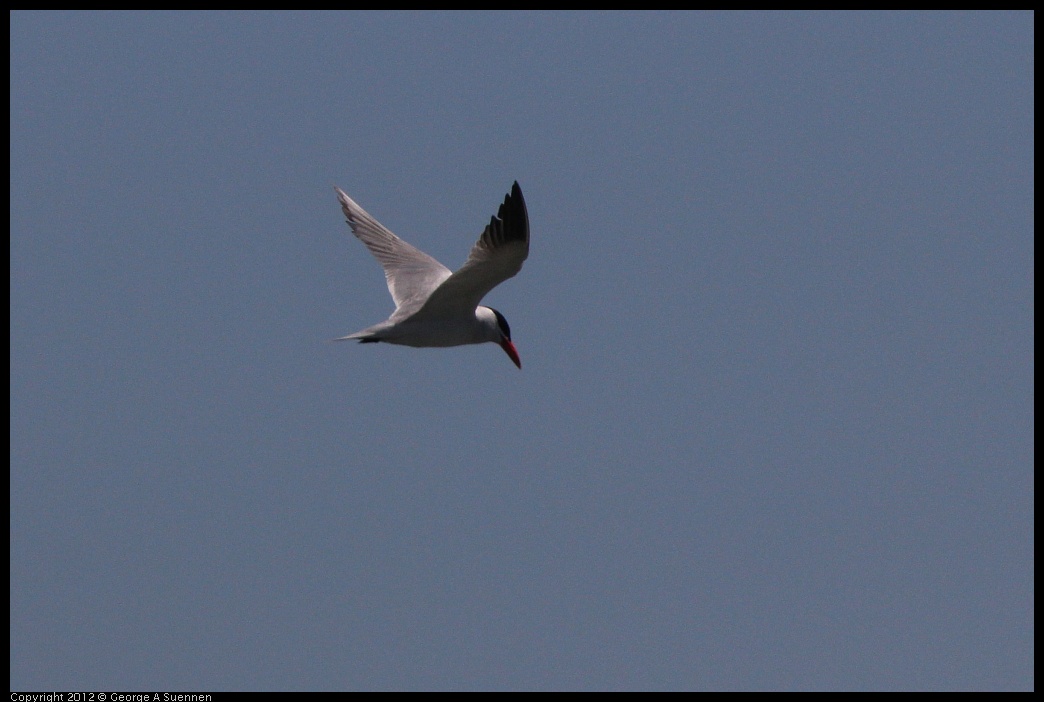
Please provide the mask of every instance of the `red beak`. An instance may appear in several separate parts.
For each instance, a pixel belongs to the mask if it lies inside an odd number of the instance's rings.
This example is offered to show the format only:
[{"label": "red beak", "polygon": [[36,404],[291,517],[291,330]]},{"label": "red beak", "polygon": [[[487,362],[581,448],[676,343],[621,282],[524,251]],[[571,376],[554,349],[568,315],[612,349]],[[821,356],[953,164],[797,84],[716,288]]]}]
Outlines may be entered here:
[{"label": "red beak", "polygon": [[515,346],[510,339],[502,337],[500,345],[518,368],[521,369],[521,363],[519,355]]}]

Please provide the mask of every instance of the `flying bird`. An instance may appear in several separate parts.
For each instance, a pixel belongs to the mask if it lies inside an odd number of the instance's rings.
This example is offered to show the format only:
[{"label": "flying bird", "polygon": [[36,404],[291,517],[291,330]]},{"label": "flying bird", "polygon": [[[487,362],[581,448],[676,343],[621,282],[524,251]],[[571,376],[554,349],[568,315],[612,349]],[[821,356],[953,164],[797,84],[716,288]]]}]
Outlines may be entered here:
[{"label": "flying bird", "polygon": [[526,206],[519,184],[515,182],[496,215],[492,217],[462,266],[454,273],[432,257],[399,238],[370,215],[338,187],[334,187],[351,230],[367,247],[384,269],[388,287],[396,308],[388,320],[338,339],[357,339],[363,343],[381,342],[417,347],[444,347],[491,342],[500,345],[517,367],[521,368],[520,358],[511,338],[509,325],[501,312],[478,304],[491,289],[518,273],[529,254],[529,224]]}]

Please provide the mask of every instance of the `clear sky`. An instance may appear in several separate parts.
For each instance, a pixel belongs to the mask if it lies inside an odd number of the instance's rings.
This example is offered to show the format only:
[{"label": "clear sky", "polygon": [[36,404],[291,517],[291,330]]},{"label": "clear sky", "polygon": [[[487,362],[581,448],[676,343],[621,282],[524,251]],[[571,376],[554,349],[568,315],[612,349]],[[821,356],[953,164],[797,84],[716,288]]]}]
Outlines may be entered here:
[{"label": "clear sky", "polygon": [[[1033,14],[353,14],[38,14],[11,14],[11,689],[61,690],[620,689],[1033,689],[1034,47]],[[523,364],[520,372],[495,344],[434,350],[329,341],[382,320],[393,310],[379,265],[350,233],[332,190],[336,184],[396,233],[455,269],[516,179],[529,203],[532,249],[523,271],[485,298],[508,318]]]}]

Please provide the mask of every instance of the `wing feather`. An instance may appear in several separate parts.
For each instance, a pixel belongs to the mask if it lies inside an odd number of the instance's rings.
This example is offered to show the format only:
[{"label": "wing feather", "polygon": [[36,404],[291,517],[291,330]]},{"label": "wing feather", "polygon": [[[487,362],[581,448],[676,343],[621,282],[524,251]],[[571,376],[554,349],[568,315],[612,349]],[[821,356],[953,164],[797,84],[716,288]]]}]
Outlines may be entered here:
[{"label": "wing feather", "polygon": [[448,314],[473,311],[485,295],[500,283],[516,275],[520,270],[529,253],[529,223],[526,205],[519,184],[515,182],[500,207],[497,215],[492,217],[461,268],[440,282],[424,306],[424,310],[433,314]]},{"label": "wing feather", "polygon": [[452,275],[449,269],[432,257],[401,239],[381,224],[355,202],[343,191],[335,186],[335,190],[352,231],[367,247],[384,269],[389,291],[397,307],[395,316],[407,315],[420,308],[439,285]]}]

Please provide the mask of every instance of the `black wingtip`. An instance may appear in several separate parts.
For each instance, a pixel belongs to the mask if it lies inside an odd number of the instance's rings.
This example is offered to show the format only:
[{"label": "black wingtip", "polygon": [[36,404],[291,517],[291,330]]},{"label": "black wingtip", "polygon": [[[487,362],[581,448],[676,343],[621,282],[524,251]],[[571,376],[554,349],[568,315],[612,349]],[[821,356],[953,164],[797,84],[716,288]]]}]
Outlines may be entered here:
[{"label": "black wingtip", "polygon": [[518,182],[514,181],[510,191],[506,196],[498,211],[496,218],[491,218],[491,227],[496,227],[495,221],[499,219],[503,224],[503,230],[507,240],[516,240],[527,241],[529,234],[529,227],[527,207]]}]

